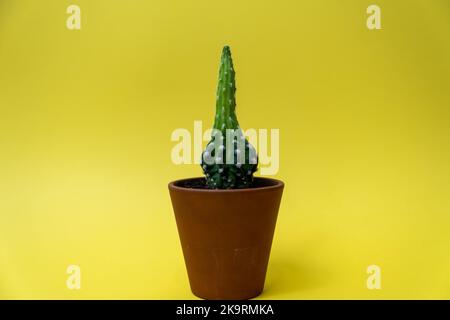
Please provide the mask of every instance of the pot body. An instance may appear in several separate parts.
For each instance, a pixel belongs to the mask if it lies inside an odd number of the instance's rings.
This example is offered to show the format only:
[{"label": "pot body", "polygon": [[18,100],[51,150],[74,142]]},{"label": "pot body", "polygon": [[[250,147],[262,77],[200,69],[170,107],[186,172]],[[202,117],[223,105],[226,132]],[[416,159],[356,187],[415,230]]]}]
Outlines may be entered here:
[{"label": "pot body", "polygon": [[186,181],[191,182],[202,178],[195,178],[176,181],[169,184],[169,189],[189,279],[192,292],[200,298],[229,300],[248,299],[259,295],[263,289],[273,236],[284,185],[281,181],[264,178],[255,178],[255,187],[246,189],[221,190],[195,189],[182,187]]}]

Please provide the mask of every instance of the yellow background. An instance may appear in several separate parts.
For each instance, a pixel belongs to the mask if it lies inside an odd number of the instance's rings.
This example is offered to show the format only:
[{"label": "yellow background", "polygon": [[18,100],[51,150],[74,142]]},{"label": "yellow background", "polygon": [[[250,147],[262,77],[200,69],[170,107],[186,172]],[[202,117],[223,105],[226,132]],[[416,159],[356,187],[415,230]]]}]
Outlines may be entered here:
[{"label": "yellow background", "polygon": [[[450,298],[450,2],[446,0],[418,1],[311,0],[243,1],[119,0],[71,1],[0,0],[0,298],[88,298],[192,299],[167,188],[168,181],[202,174],[198,165],[174,165],[170,158],[170,133],[178,127],[192,130],[194,119],[212,124],[219,57],[223,44],[231,45],[237,74],[237,114],[243,128],[280,128],[280,170],[276,177],[286,182],[263,299],[358,298]],[[82,30],[72,32],[66,28],[66,8],[70,3],[81,6]],[[382,10],[382,30],[369,31],[366,26],[366,7],[375,2]],[[80,265],[82,274],[81,291],[66,289],[66,267],[71,264]],[[374,263],[382,268],[382,290],[366,289],[366,268]]]}]

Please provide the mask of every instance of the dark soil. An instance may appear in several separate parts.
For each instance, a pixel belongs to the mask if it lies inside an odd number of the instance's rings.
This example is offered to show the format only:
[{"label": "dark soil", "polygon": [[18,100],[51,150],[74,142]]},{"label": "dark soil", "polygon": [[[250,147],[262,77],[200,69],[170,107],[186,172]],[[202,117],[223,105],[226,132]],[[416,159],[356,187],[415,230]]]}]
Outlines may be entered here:
[{"label": "dark soil", "polygon": [[[194,189],[200,189],[213,190],[207,186],[206,183],[206,179],[204,178],[192,178],[194,179],[189,179],[178,181],[177,186],[185,188]],[[271,180],[267,180],[259,178],[254,178],[252,185],[248,188],[256,188],[265,187],[273,185],[274,184],[269,181]]]},{"label": "dark soil", "polygon": [[191,179],[183,181],[179,186],[186,188],[201,189],[209,189],[209,188],[206,184],[206,179],[202,178],[197,178],[199,179]]}]

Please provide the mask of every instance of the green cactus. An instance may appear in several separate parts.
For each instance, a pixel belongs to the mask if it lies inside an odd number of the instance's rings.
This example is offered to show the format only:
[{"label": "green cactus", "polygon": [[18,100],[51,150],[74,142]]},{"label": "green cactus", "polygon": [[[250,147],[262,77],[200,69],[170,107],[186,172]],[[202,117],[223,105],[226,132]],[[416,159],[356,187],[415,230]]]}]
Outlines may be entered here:
[{"label": "green cactus", "polygon": [[222,53],[220,67],[216,101],[216,113],[211,140],[202,154],[201,165],[206,178],[206,183],[209,188],[216,189],[224,189],[247,188],[252,186],[253,180],[253,173],[257,170],[258,160],[254,147],[246,140],[240,127],[235,112],[236,103],[235,98],[235,73],[231,56],[231,52],[229,46],[224,46]]}]

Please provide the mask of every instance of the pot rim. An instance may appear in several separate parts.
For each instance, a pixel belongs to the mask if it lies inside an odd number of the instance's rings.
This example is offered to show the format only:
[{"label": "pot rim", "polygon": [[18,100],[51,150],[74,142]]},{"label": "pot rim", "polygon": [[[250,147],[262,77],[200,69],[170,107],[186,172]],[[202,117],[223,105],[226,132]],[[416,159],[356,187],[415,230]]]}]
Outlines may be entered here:
[{"label": "pot rim", "polygon": [[275,189],[284,188],[284,182],[280,180],[271,178],[259,177],[254,177],[254,179],[263,180],[273,184],[267,186],[246,188],[238,189],[211,189],[189,188],[175,185],[185,181],[200,179],[202,179],[205,177],[193,177],[191,178],[186,178],[173,181],[168,184],[169,190],[179,191],[183,192],[204,193],[238,193],[257,192],[261,192]]}]

